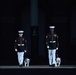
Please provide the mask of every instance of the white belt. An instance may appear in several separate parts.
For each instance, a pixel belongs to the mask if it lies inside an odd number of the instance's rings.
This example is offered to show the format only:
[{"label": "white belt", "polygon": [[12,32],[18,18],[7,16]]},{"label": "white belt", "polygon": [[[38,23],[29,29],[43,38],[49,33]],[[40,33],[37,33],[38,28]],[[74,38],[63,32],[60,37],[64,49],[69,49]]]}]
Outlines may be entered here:
[{"label": "white belt", "polygon": [[55,43],[57,41],[50,41],[50,43]]},{"label": "white belt", "polygon": [[16,44],[19,46],[24,46],[24,44]]}]

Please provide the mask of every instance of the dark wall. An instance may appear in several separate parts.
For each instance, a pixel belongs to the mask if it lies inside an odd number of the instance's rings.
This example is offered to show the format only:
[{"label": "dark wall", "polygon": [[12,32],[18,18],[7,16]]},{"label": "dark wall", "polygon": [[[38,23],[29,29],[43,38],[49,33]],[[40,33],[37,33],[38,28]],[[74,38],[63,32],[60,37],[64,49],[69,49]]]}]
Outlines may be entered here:
[{"label": "dark wall", "polygon": [[74,1],[72,1],[71,6],[70,14],[71,12],[70,19],[70,45],[69,49],[70,51],[70,55],[72,55],[70,58],[69,56],[67,57],[71,60],[74,60],[76,63],[76,2]]},{"label": "dark wall", "polygon": [[76,45],[75,42],[76,44],[76,6],[73,5],[71,8],[71,43],[72,45]]},{"label": "dark wall", "polygon": [[[38,38],[38,42],[37,45],[38,43],[36,54],[38,54],[37,57],[39,60],[41,62],[37,64],[49,64],[48,63],[48,56],[46,47],[45,42],[45,37],[48,32],[49,32],[49,28],[47,28],[51,25],[55,25],[56,26],[55,31],[58,34],[59,38],[59,52],[58,50],[59,56],[60,56],[62,60],[62,64],[74,64],[75,62],[72,63],[71,60],[74,61],[75,61],[76,56],[75,55],[75,45],[76,45],[74,40],[75,38],[75,15],[76,17],[75,13],[76,11],[75,9],[76,5],[75,7],[75,2],[66,0],[57,1],[57,0],[56,1],[52,0],[51,1],[49,0],[44,1],[42,0],[38,0],[38,36],[37,40]],[[30,9],[31,11],[30,2],[32,1],[28,0],[25,3],[24,0],[19,1],[15,0],[11,0],[13,1],[9,1],[5,2],[6,1],[0,2],[2,3],[0,11],[0,34],[1,32],[0,41],[0,58],[2,61],[1,60],[0,64],[17,64],[17,58],[16,54],[14,50],[14,41],[15,39],[18,35],[17,31],[20,29],[23,29],[25,31],[24,35],[28,41],[28,51],[27,56],[29,57],[34,54],[31,49],[32,43],[32,39],[31,35],[32,33],[31,20],[30,16],[31,18],[31,13]],[[73,43],[74,41],[74,46],[72,45]],[[44,62],[45,60],[45,63]]]}]

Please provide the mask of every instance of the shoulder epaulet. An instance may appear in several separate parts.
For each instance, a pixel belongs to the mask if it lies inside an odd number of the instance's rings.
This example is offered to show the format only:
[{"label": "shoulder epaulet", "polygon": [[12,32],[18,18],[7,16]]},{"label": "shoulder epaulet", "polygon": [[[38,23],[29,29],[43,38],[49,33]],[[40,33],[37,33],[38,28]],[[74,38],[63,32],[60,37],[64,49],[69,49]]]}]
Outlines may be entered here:
[{"label": "shoulder epaulet", "polygon": [[54,36],[57,36],[57,34],[54,34]]},{"label": "shoulder epaulet", "polygon": [[59,38],[59,36],[57,34],[57,38]]},{"label": "shoulder epaulet", "polygon": [[17,40],[14,41],[17,42]]},{"label": "shoulder epaulet", "polygon": [[45,37],[48,38],[48,36]]},{"label": "shoulder epaulet", "polygon": [[53,35],[58,38],[58,35],[56,34]]}]

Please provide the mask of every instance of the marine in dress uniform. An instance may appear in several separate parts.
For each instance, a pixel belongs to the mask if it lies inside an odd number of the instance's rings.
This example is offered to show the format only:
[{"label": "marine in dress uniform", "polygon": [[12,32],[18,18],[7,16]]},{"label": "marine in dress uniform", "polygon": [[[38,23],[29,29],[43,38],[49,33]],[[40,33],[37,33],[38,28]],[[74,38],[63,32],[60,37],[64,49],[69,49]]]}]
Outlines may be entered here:
[{"label": "marine in dress uniform", "polygon": [[15,50],[17,53],[19,66],[22,66],[24,61],[24,53],[27,52],[27,48],[26,44],[27,46],[27,41],[23,36],[24,31],[20,30],[19,32],[18,30],[19,35],[20,36],[16,38],[15,43]]},{"label": "marine in dress uniform", "polygon": [[56,62],[55,60],[56,58],[56,50],[58,50],[59,44],[58,39],[58,35],[54,33],[54,30],[55,26],[50,26],[49,29],[50,27],[50,31],[46,36],[46,43],[48,51],[49,64],[49,65],[54,67]]}]

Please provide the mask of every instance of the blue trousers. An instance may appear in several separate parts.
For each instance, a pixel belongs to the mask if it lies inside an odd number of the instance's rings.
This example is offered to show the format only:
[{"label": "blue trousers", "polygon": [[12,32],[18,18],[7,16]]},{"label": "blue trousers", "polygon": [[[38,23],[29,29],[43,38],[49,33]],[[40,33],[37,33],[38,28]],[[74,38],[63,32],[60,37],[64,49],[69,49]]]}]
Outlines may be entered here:
[{"label": "blue trousers", "polygon": [[48,49],[48,53],[49,65],[52,65],[56,63],[55,58],[56,60],[56,49]]},{"label": "blue trousers", "polygon": [[22,65],[24,60],[24,52],[19,52],[17,53],[18,57],[18,61],[19,65]]}]

